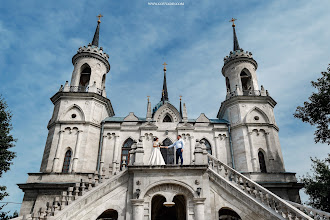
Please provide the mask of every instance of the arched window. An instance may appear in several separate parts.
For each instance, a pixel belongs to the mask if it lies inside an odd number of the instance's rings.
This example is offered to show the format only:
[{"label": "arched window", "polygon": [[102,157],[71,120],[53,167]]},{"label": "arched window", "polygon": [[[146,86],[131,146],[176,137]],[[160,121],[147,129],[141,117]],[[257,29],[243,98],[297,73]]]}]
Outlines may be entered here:
[{"label": "arched window", "polygon": [[260,171],[263,173],[267,173],[265,160],[263,152],[259,151],[258,154],[259,163],[260,167]]},{"label": "arched window", "polygon": [[203,138],[202,141],[204,141],[206,148],[207,152],[212,155],[212,150],[211,145],[207,139]]},{"label": "arched window", "polygon": [[230,83],[228,77],[226,77],[226,83],[227,91],[231,92]]},{"label": "arched window", "polygon": [[83,66],[82,64],[81,71],[79,85],[83,87],[87,87],[89,84],[91,73],[91,69],[89,65],[88,64],[84,64]]},{"label": "arched window", "polygon": [[116,210],[110,209],[105,211],[96,219],[99,220],[117,220],[118,218],[118,212]]},{"label": "arched window", "polygon": [[164,117],[163,122],[172,122],[172,119],[171,118],[168,114]]},{"label": "arched window", "polygon": [[70,164],[71,160],[72,153],[71,150],[67,150],[67,152],[65,154],[64,160],[63,162],[62,173],[69,173]]},{"label": "arched window", "polygon": [[234,211],[230,209],[226,208],[223,208],[219,210],[219,220],[241,220],[240,216]]},{"label": "arched window", "polygon": [[123,159],[127,160],[126,161],[126,167],[129,163],[130,156],[129,152],[132,148],[132,146],[134,142],[131,138],[128,138],[124,143],[122,148],[121,161],[120,169],[122,169],[123,163]]},{"label": "arched window", "polygon": [[247,70],[243,70],[240,75],[242,86],[242,90],[245,91],[251,90],[251,78],[250,74],[248,74]]}]

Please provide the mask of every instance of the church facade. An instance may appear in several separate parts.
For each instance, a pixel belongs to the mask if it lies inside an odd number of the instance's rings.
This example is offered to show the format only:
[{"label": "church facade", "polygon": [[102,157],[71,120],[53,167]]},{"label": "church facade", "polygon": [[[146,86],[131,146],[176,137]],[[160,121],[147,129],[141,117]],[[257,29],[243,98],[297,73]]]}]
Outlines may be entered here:
[{"label": "church facade", "polygon": [[[106,77],[110,70],[109,56],[99,45],[100,20],[99,19],[92,43],[78,49],[72,60],[74,68],[70,83],[67,81],[51,99],[54,105],[53,114],[47,126],[49,130],[39,173],[30,173],[27,182],[18,186],[24,191],[24,196],[19,219],[103,219],[136,220],[174,219],[181,220],[234,219],[311,219],[297,208],[300,202],[299,191],[303,185],[297,183],[295,174],[285,170],[278,133],[279,129],[276,123],[273,110],[277,103],[263,87],[259,87],[256,71],[258,66],[251,53],[240,49],[233,22],[233,32],[234,48],[224,60],[222,71],[227,90],[226,98],[221,104],[217,117],[213,119],[202,113],[196,120],[188,117],[186,105],[180,101],[180,105],[177,109],[169,100],[166,79],[166,63],[164,63],[164,79],[160,102],[152,105],[148,98],[146,115],[142,117],[136,116],[133,112],[125,117],[116,117],[110,101],[106,96],[105,85]],[[158,137],[165,147],[171,144],[176,140],[177,135],[181,135],[184,141],[183,166],[174,165],[175,151],[172,149],[161,149],[166,166],[149,166],[148,162],[153,148],[153,138]]]}]

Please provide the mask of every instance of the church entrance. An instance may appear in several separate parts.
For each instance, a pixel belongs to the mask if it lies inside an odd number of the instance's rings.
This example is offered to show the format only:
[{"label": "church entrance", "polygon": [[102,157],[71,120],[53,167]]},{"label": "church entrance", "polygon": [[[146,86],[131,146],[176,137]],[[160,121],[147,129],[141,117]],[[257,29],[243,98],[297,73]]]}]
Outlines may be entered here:
[{"label": "church entrance", "polygon": [[[164,149],[166,148],[161,148],[160,150],[166,164],[174,164],[174,148]],[[163,141],[162,146],[168,146],[172,144],[172,141],[169,139],[167,138]]]},{"label": "church entrance", "polygon": [[153,197],[152,201],[151,216],[151,220],[186,220],[186,201],[183,195],[178,195],[173,198],[173,203],[174,201],[175,205],[171,207],[167,207],[163,205],[164,201],[165,203],[166,201],[165,197],[158,195],[157,195]]}]

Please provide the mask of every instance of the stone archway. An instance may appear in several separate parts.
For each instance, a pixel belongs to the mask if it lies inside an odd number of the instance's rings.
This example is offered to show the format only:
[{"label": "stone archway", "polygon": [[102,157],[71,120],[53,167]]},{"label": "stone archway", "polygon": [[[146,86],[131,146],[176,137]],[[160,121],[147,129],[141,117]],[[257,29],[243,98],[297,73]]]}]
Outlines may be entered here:
[{"label": "stone archway", "polygon": [[[167,219],[180,220],[194,219],[194,193],[193,188],[185,183],[179,181],[173,180],[163,180],[152,184],[143,191],[141,193],[141,198],[143,198],[144,206],[144,210],[148,210],[144,215],[144,219],[157,220]],[[173,203],[173,206],[169,208],[164,206],[164,201],[168,207],[169,203]],[[163,218],[164,214],[168,214],[166,218]]]},{"label": "stone archway", "polygon": [[105,211],[96,219],[99,220],[117,220],[118,218],[118,213],[117,211],[112,209],[109,209]]},{"label": "stone archway", "polygon": [[186,211],[187,213],[186,206],[186,201],[183,195],[176,195],[173,199],[174,206],[167,207],[163,204],[166,202],[166,198],[163,196],[159,195],[155,195],[152,199],[151,216],[151,220],[169,220],[167,219],[176,220],[186,220]]}]

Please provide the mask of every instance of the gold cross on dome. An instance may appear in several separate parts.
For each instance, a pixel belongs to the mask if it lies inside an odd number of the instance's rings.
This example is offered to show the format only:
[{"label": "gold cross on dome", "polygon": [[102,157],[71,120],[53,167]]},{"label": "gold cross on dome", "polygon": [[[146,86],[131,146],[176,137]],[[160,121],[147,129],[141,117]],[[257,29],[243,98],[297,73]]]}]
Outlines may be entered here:
[{"label": "gold cross on dome", "polygon": [[147,96],[148,100],[149,103],[149,100],[150,96]]},{"label": "gold cross on dome", "polygon": [[233,23],[232,26],[235,27],[235,26],[234,22],[238,19],[233,18],[228,22],[232,22]]},{"label": "gold cross on dome", "polygon": [[182,96],[180,94],[179,98],[180,96],[180,102],[182,100]]},{"label": "gold cross on dome", "polygon": [[164,64],[161,65],[164,65],[164,70],[166,70],[166,65],[169,65],[167,64],[166,63],[165,61]]},{"label": "gold cross on dome", "polygon": [[100,21],[101,17],[104,17],[102,16],[104,15],[100,14],[96,17],[100,18],[98,20],[99,23],[101,23],[101,19]]}]

